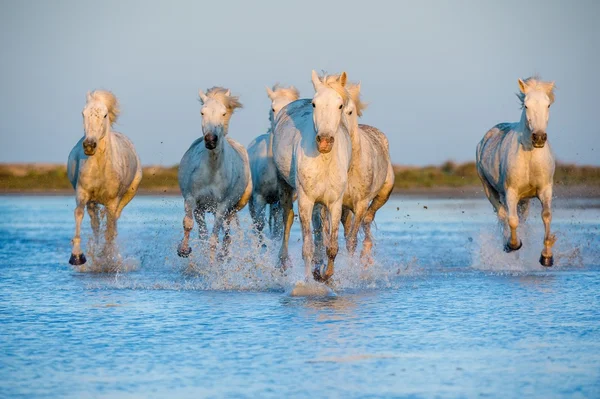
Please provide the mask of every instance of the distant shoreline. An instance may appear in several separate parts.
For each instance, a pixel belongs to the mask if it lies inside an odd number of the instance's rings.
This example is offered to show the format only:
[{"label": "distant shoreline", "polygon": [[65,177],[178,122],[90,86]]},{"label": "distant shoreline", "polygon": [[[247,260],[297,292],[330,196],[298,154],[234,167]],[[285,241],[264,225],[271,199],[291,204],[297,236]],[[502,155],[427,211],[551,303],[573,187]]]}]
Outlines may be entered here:
[{"label": "distant shoreline", "polygon": [[[421,167],[394,165],[395,185],[393,195],[440,198],[485,198],[475,164],[471,162],[460,164],[448,161],[440,165],[433,165]],[[73,195],[74,192],[68,179],[66,165],[60,164],[25,163],[21,164],[0,163],[0,195],[21,195],[42,196]],[[600,198],[600,166],[588,166],[558,163],[554,178],[555,198]],[[178,171],[177,165],[169,167],[148,165],[143,167],[143,176],[138,195],[151,196],[180,196],[177,177]]]},{"label": "distant shoreline", "polygon": [[[465,186],[463,187],[426,187],[402,189],[396,189],[392,194],[393,197],[429,197],[439,199],[457,199],[486,198],[481,186]],[[583,185],[565,186],[558,185],[554,187],[554,197],[566,199],[577,198],[600,198],[600,187]],[[74,196],[74,189],[49,189],[45,190],[33,189],[22,189],[8,190],[4,189],[0,191],[0,196]],[[182,193],[177,189],[139,189],[137,196],[173,197],[180,197]]]}]

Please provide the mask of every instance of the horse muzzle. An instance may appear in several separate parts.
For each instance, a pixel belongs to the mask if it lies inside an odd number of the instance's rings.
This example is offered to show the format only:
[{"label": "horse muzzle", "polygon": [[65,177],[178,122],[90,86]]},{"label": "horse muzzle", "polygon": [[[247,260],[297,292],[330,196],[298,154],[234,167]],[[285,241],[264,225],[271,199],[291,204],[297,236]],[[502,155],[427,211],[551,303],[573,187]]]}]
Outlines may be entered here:
[{"label": "horse muzzle", "polygon": [[214,150],[217,146],[218,142],[218,136],[217,136],[213,134],[206,134],[204,137],[204,141],[206,149],[210,150]]},{"label": "horse muzzle", "polygon": [[328,153],[332,150],[334,141],[334,137],[326,135],[317,135],[316,138],[316,142],[318,151],[323,154],[327,154]]},{"label": "horse muzzle", "polygon": [[545,133],[532,133],[532,144],[534,148],[542,148],[544,147],[547,140],[547,134]]},{"label": "horse muzzle", "polygon": [[82,144],[84,152],[86,156],[91,156],[95,154],[97,146],[97,142],[93,140],[84,140]]}]

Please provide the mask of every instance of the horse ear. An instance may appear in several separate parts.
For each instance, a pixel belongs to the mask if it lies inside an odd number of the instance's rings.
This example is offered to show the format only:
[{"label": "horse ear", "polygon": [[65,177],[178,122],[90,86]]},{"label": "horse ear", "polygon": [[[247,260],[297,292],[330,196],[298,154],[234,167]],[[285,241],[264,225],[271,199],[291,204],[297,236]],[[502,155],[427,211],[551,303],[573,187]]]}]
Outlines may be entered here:
[{"label": "horse ear", "polygon": [[208,99],[204,92],[203,92],[200,88],[198,92],[199,94],[200,99],[202,103],[203,105],[207,100]]},{"label": "horse ear", "polygon": [[231,96],[231,92],[230,89],[228,89],[225,94],[228,98],[229,97]]},{"label": "horse ear", "polygon": [[518,78],[518,82],[520,90],[523,94],[526,94],[528,90],[528,86],[527,85],[523,80],[519,79]]},{"label": "horse ear", "polygon": [[86,102],[90,102],[92,98],[91,93],[89,90],[86,94]]},{"label": "horse ear", "polygon": [[322,82],[321,82],[317,73],[315,70],[312,70],[312,74],[311,78],[315,91],[318,91],[319,88],[323,86]]},{"label": "horse ear", "polygon": [[273,100],[274,93],[272,89],[267,86],[265,86],[266,88],[267,94],[270,99]]},{"label": "horse ear", "polygon": [[343,88],[344,86],[345,88],[347,81],[347,76],[346,72],[342,72],[342,74],[340,76],[339,81]]}]

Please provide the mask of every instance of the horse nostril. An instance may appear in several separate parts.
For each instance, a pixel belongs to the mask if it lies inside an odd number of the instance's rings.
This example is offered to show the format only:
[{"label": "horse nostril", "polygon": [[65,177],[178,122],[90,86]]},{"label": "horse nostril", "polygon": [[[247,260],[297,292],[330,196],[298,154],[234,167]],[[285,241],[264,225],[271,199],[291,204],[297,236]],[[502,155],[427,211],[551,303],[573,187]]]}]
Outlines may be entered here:
[{"label": "horse nostril", "polygon": [[542,140],[546,141],[547,139],[547,134],[543,134],[542,136]]},{"label": "horse nostril", "polygon": [[334,137],[330,137],[328,141],[329,141],[330,144],[333,144],[334,142]]},{"label": "horse nostril", "polygon": [[321,138],[320,136],[316,136],[316,140],[318,144],[319,142],[320,144]]}]

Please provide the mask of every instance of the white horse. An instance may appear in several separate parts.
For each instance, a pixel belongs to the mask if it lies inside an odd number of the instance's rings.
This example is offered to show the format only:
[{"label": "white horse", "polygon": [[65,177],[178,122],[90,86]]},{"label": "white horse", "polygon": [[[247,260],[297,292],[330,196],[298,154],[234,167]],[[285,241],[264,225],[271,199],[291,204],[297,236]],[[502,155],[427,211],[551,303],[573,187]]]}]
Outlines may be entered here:
[{"label": "white horse", "polygon": [[[358,125],[358,119],[366,106],[360,99],[360,84],[348,84],[347,88],[350,95],[350,100],[345,110],[348,127],[352,144],[352,155],[348,178],[347,188],[344,194],[342,218],[347,247],[350,254],[354,254],[357,244],[357,235],[361,225],[365,233],[361,257],[369,257],[372,246],[371,225],[376,213],[387,201],[393,189],[395,177],[389,153],[389,144],[385,135],[377,129],[368,125]],[[350,211],[354,214],[353,219]]]},{"label": "white horse", "polygon": [[269,219],[273,218],[273,224],[271,224],[271,233],[275,236],[279,236],[281,229],[281,215],[279,203],[280,192],[277,170],[273,161],[272,133],[275,123],[275,117],[283,107],[299,98],[299,92],[293,85],[287,89],[276,84],[272,88],[266,87],[268,96],[271,101],[271,107],[269,113],[270,127],[267,133],[259,136],[249,145],[248,150],[252,178],[253,190],[249,205],[251,217],[262,241],[262,234],[265,224],[265,206],[270,204],[270,212]]},{"label": "white horse", "polygon": [[135,195],[142,177],[142,166],[131,141],[121,133],[115,132],[110,129],[120,113],[117,99],[111,92],[98,90],[87,94],[87,103],[83,110],[83,115],[85,136],[81,138],[69,154],[67,169],[69,179],[76,192],[75,226],[75,235],[72,241],[73,246],[69,263],[73,265],[82,265],[87,261],[81,249],[80,231],[86,205],[91,221],[94,238],[98,239],[100,221],[98,205],[104,205],[107,219],[105,237],[107,246],[112,245],[117,232],[117,221],[123,209]]},{"label": "white horse", "polygon": [[273,140],[273,156],[279,174],[284,181],[282,185],[281,205],[283,209],[284,235],[279,256],[282,263],[287,262],[289,234],[293,219],[292,203],[294,189],[297,193],[303,240],[302,254],[305,264],[305,278],[310,280],[314,251],[314,246],[311,234],[311,219],[315,203],[322,204],[328,211],[330,229],[327,244],[328,264],[323,272],[319,266],[314,270],[313,275],[316,280],[328,280],[334,273],[334,261],[338,251],[338,232],[341,216],[343,195],[347,184],[352,148],[347,129],[344,123],[344,107],[348,104],[349,96],[345,87],[347,78],[345,71],[339,76],[325,76],[321,79],[313,70],[312,82],[316,92],[312,100],[304,99],[295,101],[282,109],[277,117]]},{"label": "white horse", "polygon": [[213,261],[220,231],[224,229],[223,250],[226,255],[230,241],[230,224],[237,212],[246,205],[252,192],[252,184],[248,156],[245,147],[227,136],[230,119],[235,109],[243,107],[236,97],[231,95],[230,90],[219,87],[213,87],[204,94],[200,89],[199,94],[201,103],[202,127],[203,136],[192,143],[180,162],[178,174],[179,185],[184,199],[185,215],[183,221],[184,237],[177,250],[178,256],[185,257],[190,255],[189,236],[193,226],[192,214],[198,223],[200,239],[209,238],[205,220],[205,212],[215,213],[215,221],[210,240],[210,256]]},{"label": "white horse", "polygon": [[542,205],[542,219],[545,227],[544,246],[539,262],[544,266],[553,266],[552,248],[556,239],[550,230],[552,216],[551,207],[555,160],[547,139],[546,129],[548,122],[550,105],[554,102],[553,83],[543,82],[537,76],[523,80],[518,80],[520,91],[518,95],[523,109],[520,122],[498,124],[488,131],[477,147],[477,170],[487,196],[504,226],[505,239],[509,238],[504,249],[509,252],[521,249],[522,243],[517,237],[517,229],[520,215],[524,220],[528,215],[529,198],[537,197]]}]

